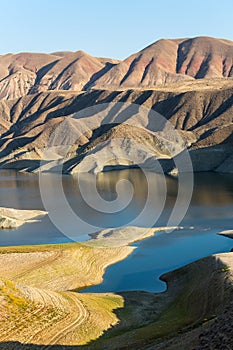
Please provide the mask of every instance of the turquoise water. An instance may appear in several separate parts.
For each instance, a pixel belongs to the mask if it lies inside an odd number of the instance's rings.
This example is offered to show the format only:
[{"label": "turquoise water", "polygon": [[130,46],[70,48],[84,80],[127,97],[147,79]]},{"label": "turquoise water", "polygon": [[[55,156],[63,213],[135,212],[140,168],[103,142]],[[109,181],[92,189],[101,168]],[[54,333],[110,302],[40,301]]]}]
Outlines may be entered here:
[{"label": "turquoise water", "polygon": [[[103,283],[85,290],[95,292],[132,290],[161,291],[165,290],[166,286],[159,278],[164,273],[210,254],[230,251],[233,247],[233,240],[217,235],[221,230],[233,229],[233,175],[225,174],[200,173],[195,175],[194,189],[191,204],[181,224],[185,229],[168,233],[162,233],[136,244],[137,249],[126,259],[107,268]],[[116,184],[121,180],[128,180],[132,183],[134,190],[134,195],[131,201],[125,208],[115,213],[104,213],[89,207],[82,198],[77,177],[69,176],[63,176],[63,187],[66,198],[75,213],[85,222],[90,223],[95,227],[107,228],[127,225],[138,216],[145,204],[147,196],[147,180],[140,170],[134,169],[121,171],[115,171],[98,175],[96,186],[101,197],[110,202],[116,198]],[[0,231],[0,246],[67,242],[71,241],[69,232],[76,241],[86,241],[89,237],[90,229],[85,229],[85,225],[79,227],[75,222],[71,222],[63,210],[63,200],[57,189],[58,176],[54,174],[46,174],[43,182],[52,198],[52,209],[62,221],[68,236],[61,232],[47,216],[41,218],[39,222],[27,224],[15,230],[8,230]],[[44,209],[40,193],[38,175],[18,173],[14,171],[0,171],[0,206],[11,207],[21,209]],[[150,173],[147,177],[155,189],[154,195],[149,207],[140,224],[143,228],[159,212],[162,199],[160,191],[161,175]],[[177,193],[177,180],[166,176],[167,196],[165,206],[160,217],[153,226],[165,226],[175,202]],[[90,184],[96,179],[91,175],[85,175],[82,181],[82,189],[86,190],[91,201],[92,194]],[[125,198],[121,198],[124,203]],[[189,229],[190,225],[194,229]]]},{"label": "turquoise water", "polygon": [[135,290],[141,290],[151,292],[162,292],[166,290],[166,284],[160,280],[160,276],[165,273],[185,265],[191,262],[209,255],[217,253],[230,251],[233,246],[233,240],[215,234],[216,230],[210,229],[206,231],[201,227],[194,230],[189,230],[175,231],[169,234],[163,233],[148,239],[139,243],[137,249],[126,259],[108,267],[104,276],[104,281],[100,285],[94,286],[84,290],[84,292],[106,292],[108,291],[115,292]]}]

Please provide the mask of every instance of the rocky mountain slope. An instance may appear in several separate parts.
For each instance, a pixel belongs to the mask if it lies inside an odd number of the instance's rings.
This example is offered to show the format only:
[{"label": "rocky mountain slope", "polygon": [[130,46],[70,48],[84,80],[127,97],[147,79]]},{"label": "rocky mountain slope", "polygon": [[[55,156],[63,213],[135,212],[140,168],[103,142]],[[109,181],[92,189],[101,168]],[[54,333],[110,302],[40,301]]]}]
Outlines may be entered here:
[{"label": "rocky mountain slope", "polygon": [[[233,172],[232,138],[233,124],[233,41],[203,37],[198,37],[193,39],[160,40],[120,62],[113,59],[91,57],[83,51],[46,54],[27,53],[0,55],[0,167],[31,171],[35,171],[40,168],[46,171],[59,171],[62,163],[64,172],[101,171],[110,167],[143,166],[151,170],[170,172],[177,171],[174,161],[180,157],[185,147],[189,149],[194,171],[213,171]],[[177,132],[166,129],[169,121]],[[185,163],[184,170],[189,170]],[[157,158],[160,163],[155,165]]]},{"label": "rocky mountain slope", "polygon": [[59,52],[50,54],[32,53],[9,54],[0,56],[0,99],[13,99],[32,93],[50,90],[88,90],[92,88],[113,90],[134,88],[152,88],[166,84],[205,78],[212,78],[233,77],[233,41],[206,37],[198,37],[191,39],[165,39],[157,41],[149,46],[122,61],[111,59],[93,57],[82,51],[72,52]]},{"label": "rocky mountain slope", "polygon": [[193,39],[160,40],[156,42],[137,53],[132,55],[124,61],[113,67],[104,75],[94,83],[95,87],[105,87],[111,84],[112,88],[133,88],[138,87],[145,88],[162,85],[168,83],[191,79],[222,77],[233,77],[233,43],[229,41],[205,37],[198,37]]},{"label": "rocky mountain slope", "polygon": [[34,218],[41,216],[46,215],[46,211],[32,210],[21,210],[10,208],[0,207],[0,229],[11,229],[16,228],[28,222],[32,222]]},{"label": "rocky mountain slope", "polygon": [[[170,161],[169,153],[163,141],[158,137],[156,112],[163,116],[165,120],[169,120],[179,133],[189,149],[195,171],[215,170],[220,171],[232,171],[232,163],[233,99],[232,95],[233,81],[229,79],[217,81],[210,80],[203,89],[198,82],[194,81],[191,89],[188,81],[186,92],[179,92],[179,86],[172,85],[169,92],[168,87],[155,90],[126,90],[122,91],[94,90],[85,92],[53,91],[34,94],[10,101],[0,101],[0,129],[1,133],[0,142],[0,167],[11,167],[23,170],[36,170],[40,165],[41,158],[45,160],[48,165],[47,170],[56,170],[57,162],[65,156],[64,169],[69,172],[81,171],[79,164],[85,164],[88,171],[103,171],[103,158],[110,155],[104,151],[107,145],[111,152],[111,157],[116,161],[104,165],[135,165],[131,162],[121,162],[131,155],[140,164],[145,164],[151,154],[164,161],[166,172],[173,171],[174,164]],[[142,114],[142,107],[143,111],[142,125],[136,126],[132,114]],[[133,144],[140,145],[140,151],[132,155]],[[101,110],[105,117],[104,123],[100,119],[97,109]],[[69,146],[66,156],[61,151],[61,146]],[[114,147],[114,140],[118,140],[121,143]],[[135,103],[132,112],[128,107]],[[144,148],[148,151],[149,156],[144,154]],[[184,83],[181,89],[185,89]],[[84,113],[83,110],[89,107]]]},{"label": "rocky mountain slope", "polygon": [[81,90],[85,88],[86,84],[90,83],[91,79],[97,78],[108,71],[117,61],[112,59],[98,58],[92,57],[81,50],[76,52],[67,52],[50,54],[32,53],[6,54],[0,57],[0,99],[14,99],[29,94],[49,90]]}]

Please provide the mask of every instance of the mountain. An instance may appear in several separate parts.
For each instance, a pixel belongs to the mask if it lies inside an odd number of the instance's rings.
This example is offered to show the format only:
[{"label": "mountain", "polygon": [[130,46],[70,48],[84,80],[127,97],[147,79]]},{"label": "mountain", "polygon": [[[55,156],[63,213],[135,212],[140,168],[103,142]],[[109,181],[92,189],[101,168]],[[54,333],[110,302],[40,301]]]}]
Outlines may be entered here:
[{"label": "mountain", "polygon": [[[55,171],[60,159],[65,157],[63,170],[67,172],[86,171],[102,171],[104,166],[134,166],[133,162],[124,160],[131,156],[138,165],[142,164],[150,168],[151,154],[162,161],[166,173],[172,171],[174,167],[166,145],[166,140],[162,142],[158,131],[153,133],[153,126],[157,123],[157,117],[149,110],[159,113],[172,123],[185,142],[189,150],[193,163],[194,171],[207,171],[211,170],[232,172],[233,101],[232,91],[233,87],[233,79],[206,79],[201,81],[195,80],[176,84],[152,90],[127,90],[119,91],[95,90],[78,92],[72,91],[48,91],[26,96],[16,100],[0,101],[0,152],[0,168],[15,168],[20,170],[35,171],[41,166],[40,161],[45,160],[45,170]],[[142,121],[144,126],[140,128],[130,117],[139,111],[141,107],[145,108]],[[105,114],[105,126],[101,121],[97,109],[103,110]],[[62,150],[62,146],[71,145],[66,155]],[[132,114],[129,107],[133,103],[135,108]],[[108,158],[115,160],[109,163]],[[81,110],[90,107],[85,111]]]},{"label": "mountain", "polygon": [[206,78],[228,78],[233,77],[233,42],[228,40],[205,37],[199,37],[190,39],[163,39],[156,42],[122,61],[111,59],[93,57],[82,51],[72,52],[57,52],[50,54],[32,53],[9,54],[0,56],[0,99],[13,99],[38,92],[50,90],[67,90],[84,91],[92,88],[97,89],[119,90],[140,88],[145,89],[151,89],[173,83]]},{"label": "mountain", "polygon": [[75,52],[61,52],[50,54],[31,53],[9,54],[0,56],[0,99],[14,99],[25,95],[48,90],[74,90],[78,91],[84,89],[85,85],[91,82],[91,79],[98,78],[109,70],[114,64],[118,62],[117,60],[102,58],[96,58],[89,55],[82,51]]},{"label": "mountain", "polygon": [[188,39],[160,40],[131,56],[110,69],[107,73],[100,78],[96,80],[94,86],[100,88],[105,88],[110,85],[115,89],[122,88],[148,88],[189,79],[213,78],[220,77],[233,77],[233,42],[224,40],[207,37],[199,37],[192,39]]},{"label": "mountain", "polygon": [[[204,37],[188,39],[163,39],[156,42],[122,61],[106,58],[93,57],[82,51],[73,52],[67,51],[48,54],[38,53],[25,53],[0,55],[0,168],[13,168],[29,171],[58,171],[64,162],[62,171],[70,173],[86,171],[97,172],[114,167],[133,167],[137,165],[158,171],[164,170],[169,173],[177,171],[174,161],[181,155],[184,147],[189,149],[194,171],[210,171],[233,172],[232,138],[233,130],[233,41]],[[167,130],[164,134],[165,121],[170,121],[176,132]],[[159,165],[155,165],[155,160],[159,160]]]}]

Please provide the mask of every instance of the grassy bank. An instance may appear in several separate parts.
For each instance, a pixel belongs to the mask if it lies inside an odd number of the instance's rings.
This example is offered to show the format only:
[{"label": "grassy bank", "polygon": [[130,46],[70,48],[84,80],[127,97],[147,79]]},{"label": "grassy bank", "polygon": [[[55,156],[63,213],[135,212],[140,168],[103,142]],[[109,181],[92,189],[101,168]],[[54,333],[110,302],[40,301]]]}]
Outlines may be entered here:
[{"label": "grassy bank", "polygon": [[0,342],[7,342],[7,349],[15,348],[13,341],[34,344],[44,344],[62,344],[69,350],[69,346],[88,349],[122,349],[126,347],[134,349],[142,349],[158,343],[162,344],[171,338],[178,339],[182,335],[208,323],[232,298],[232,253],[207,258],[191,264],[161,277],[167,282],[168,288],[166,292],[159,294],[140,292],[130,292],[119,294],[106,293],[102,294],[81,294],[72,292],[72,290],[98,283],[102,280],[103,274],[106,267],[128,256],[134,248],[127,245],[111,247],[107,246],[102,247],[95,243],[88,245],[78,243],[16,247],[5,247],[0,249],[0,294],[1,302],[0,313],[1,329]]}]

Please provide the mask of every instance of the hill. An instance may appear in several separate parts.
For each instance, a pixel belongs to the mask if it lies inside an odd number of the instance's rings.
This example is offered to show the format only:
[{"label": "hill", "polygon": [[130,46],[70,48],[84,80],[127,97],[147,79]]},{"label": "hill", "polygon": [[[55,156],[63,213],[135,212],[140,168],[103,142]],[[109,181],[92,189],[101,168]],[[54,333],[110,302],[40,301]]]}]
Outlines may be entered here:
[{"label": "hill", "polygon": [[226,78],[233,77],[233,42],[228,40],[205,37],[199,37],[188,39],[162,39],[121,61],[108,58],[99,58],[93,57],[82,51],[72,52],[56,52],[51,54],[37,53],[30,53],[8,54],[0,56],[0,99],[14,99],[28,94],[50,90],[72,90],[79,91],[93,88],[115,90],[121,89],[152,88],[178,82],[189,81],[206,78]]},{"label": "hill", "polygon": [[[126,90],[113,92],[106,90],[93,90],[85,92],[63,91],[51,91],[30,95],[11,101],[0,101],[0,118],[0,156],[1,160],[0,167],[10,167],[22,170],[36,170],[40,165],[40,160],[44,159],[49,165],[48,169],[51,170],[51,160],[57,160],[63,156],[60,152],[59,146],[73,145],[65,159],[65,171],[81,171],[76,165],[87,161],[88,171],[94,171],[93,162],[97,162],[96,171],[103,170],[101,161],[103,149],[107,145],[114,150],[111,154],[112,158],[118,159],[115,165],[121,165],[121,159],[127,156],[135,143],[151,152],[158,158],[168,159],[169,155],[164,144],[158,141],[158,136],[153,129],[156,124],[157,112],[164,116],[165,120],[169,120],[182,137],[190,151],[195,171],[217,170],[222,171],[232,171],[232,133],[233,129],[232,116],[233,101],[232,96],[233,81],[228,79],[217,79],[203,82],[193,81],[191,86],[189,81],[185,92],[185,84],[182,84],[182,92],[179,91],[181,87],[179,83],[159,89],[149,90]],[[130,114],[137,112],[140,105],[143,109],[143,128],[134,124]],[[123,143],[117,147],[112,147],[113,139],[129,139],[129,144]],[[100,121],[97,110],[105,109],[102,114],[108,117],[104,123]],[[140,156],[137,160],[138,164],[145,163],[148,157]],[[45,155],[44,148],[50,146],[50,153]],[[166,171],[172,170],[172,165],[166,163]],[[81,111],[90,106],[89,113]],[[134,109],[130,113],[129,106]],[[149,109],[154,113],[148,113]]]}]

